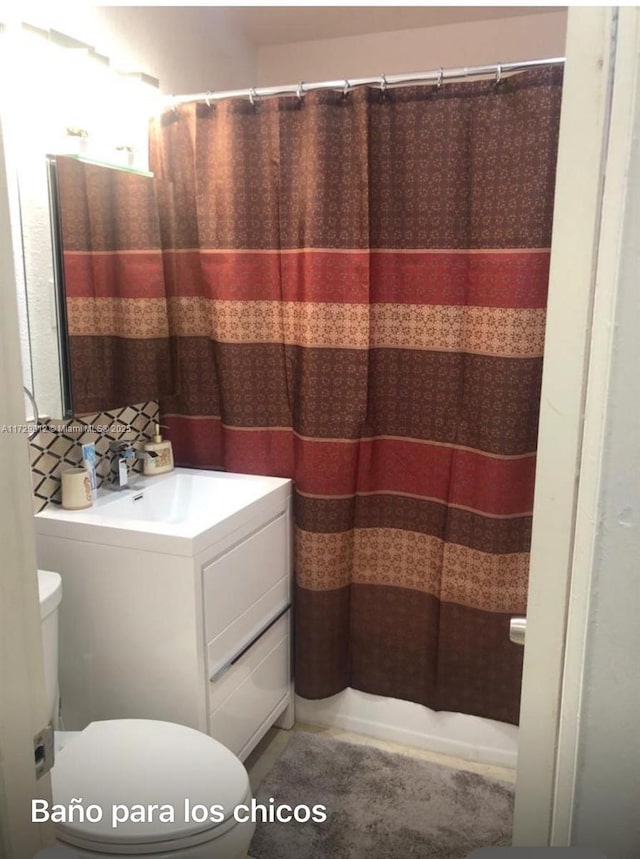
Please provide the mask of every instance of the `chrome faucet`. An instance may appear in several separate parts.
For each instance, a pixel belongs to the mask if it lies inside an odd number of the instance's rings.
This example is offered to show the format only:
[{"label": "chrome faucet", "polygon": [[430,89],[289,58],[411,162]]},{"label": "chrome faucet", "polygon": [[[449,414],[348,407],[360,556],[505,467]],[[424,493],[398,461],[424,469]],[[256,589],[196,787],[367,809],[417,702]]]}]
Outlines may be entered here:
[{"label": "chrome faucet", "polygon": [[158,454],[154,451],[147,451],[139,449],[133,447],[130,441],[119,440],[121,441],[111,441],[109,445],[110,457],[110,470],[105,485],[110,489],[119,491],[130,487],[130,466],[138,459],[143,460],[156,458]]},{"label": "chrome faucet", "polygon": [[128,441],[111,441],[109,445],[110,457],[110,470],[105,484],[109,489],[116,490],[121,490],[129,487],[129,463],[135,459],[135,452]]}]

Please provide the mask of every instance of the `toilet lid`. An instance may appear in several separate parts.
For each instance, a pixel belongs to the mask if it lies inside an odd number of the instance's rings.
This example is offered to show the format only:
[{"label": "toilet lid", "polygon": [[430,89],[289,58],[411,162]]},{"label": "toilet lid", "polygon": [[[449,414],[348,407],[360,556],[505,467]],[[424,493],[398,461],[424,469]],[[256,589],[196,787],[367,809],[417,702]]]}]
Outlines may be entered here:
[{"label": "toilet lid", "polygon": [[[80,799],[82,808],[96,805],[102,810],[102,820],[95,822],[68,821],[57,825],[61,838],[69,835],[71,844],[80,839],[100,843],[138,845],[185,838],[233,822],[233,809],[250,795],[248,775],[240,760],[222,744],[202,733],[180,725],[160,721],[127,719],[91,723],[79,736],[65,746],[56,758],[52,773],[53,804],[69,807],[74,799]],[[138,822],[132,817],[141,814],[140,806],[144,807],[145,822]],[[113,817],[113,807],[117,807],[117,821]],[[160,819],[163,805],[165,821]],[[210,812],[211,805],[216,807],[214,814]],[[130,820],[121,820],[127,814]]]}]

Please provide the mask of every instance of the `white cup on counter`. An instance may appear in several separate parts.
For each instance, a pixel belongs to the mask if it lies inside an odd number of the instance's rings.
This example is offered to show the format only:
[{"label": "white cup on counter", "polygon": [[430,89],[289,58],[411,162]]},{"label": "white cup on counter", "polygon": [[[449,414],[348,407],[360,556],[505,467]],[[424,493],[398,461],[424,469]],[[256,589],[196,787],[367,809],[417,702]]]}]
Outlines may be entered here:
[{"label": "white cup on counter", "polygon": [[76,467],[63,470],[61,475],[62,491],[62,507],[69,510],[78,510],[87,508],[91,506],[93,502],[89,476],[85,468]]}]

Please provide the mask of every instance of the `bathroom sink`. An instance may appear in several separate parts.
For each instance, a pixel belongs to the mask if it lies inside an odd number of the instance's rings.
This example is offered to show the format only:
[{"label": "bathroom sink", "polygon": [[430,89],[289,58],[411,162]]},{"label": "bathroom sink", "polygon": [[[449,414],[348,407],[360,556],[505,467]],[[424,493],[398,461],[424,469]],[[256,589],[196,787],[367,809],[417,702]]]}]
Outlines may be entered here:
[{"label": "bathroom sink", "polygon": [[270,479],[235,475],[177,470],[165,478],[159,477],[148,478],[133,489],[115,493],[106,489],[95,508],[89,510],[97,516],[120,521],[138,521],[174,524],[194,525],[199,521],[213,517],[217,520],[228,514],[230,510],[241,507],[253,499],[262,488],[268,488]]},{"label": "bathroom sink", "polygon": [[108,541],[109,528],[114,532],[114,544],[165,551],[174,554],[192,554],[209,546],[214,529],[217,540],[228,534],[254,516],[263,515],[269,505],[278,504],[290,494],[291,481],[286,479],[192,469],[177,468],[168,474],[150,477],[141,476],[133,488],[116,492],[102,488],[95,503],[88,509],[72,511],[51,504],[35,516],[37,533],[96,542]]}]

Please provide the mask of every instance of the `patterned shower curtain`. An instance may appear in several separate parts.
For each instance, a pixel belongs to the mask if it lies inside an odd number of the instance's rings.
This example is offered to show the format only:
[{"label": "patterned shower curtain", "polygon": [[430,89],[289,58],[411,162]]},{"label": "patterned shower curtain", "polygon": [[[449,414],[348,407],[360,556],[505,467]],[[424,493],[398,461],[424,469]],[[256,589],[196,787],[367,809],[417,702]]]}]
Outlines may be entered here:
[{"label": "patterned shower curtain", "polygon": [[525,613],[536,444],[562,71],[553,67],[493,81],[391,90],[360,89],[344,94],[324,91],[255,103],[239,100],[178,108],[152,125],[152,170],[174,183],[176,210],[175,278],[169,303],[180,382],[178,395],[160,402],[179,459],[183,464],[292,477],[295,482],[296,686],[308,699],[329,696],[346,687],[510,722],[518,720],[522,650],[508,639],[509,617]]},{"label": "patterned shower curtain", "polygon": [[62,269],[73,411],[75,415],[99,412],[149,400],[173,391],[173,383],[165,282],[171,283],[170,272],[165,270],[162,247],[173,245],[171,187],[144,175],[84,162],[73,157],[57,156],[55,170],[56,205],[62,256]]}]

